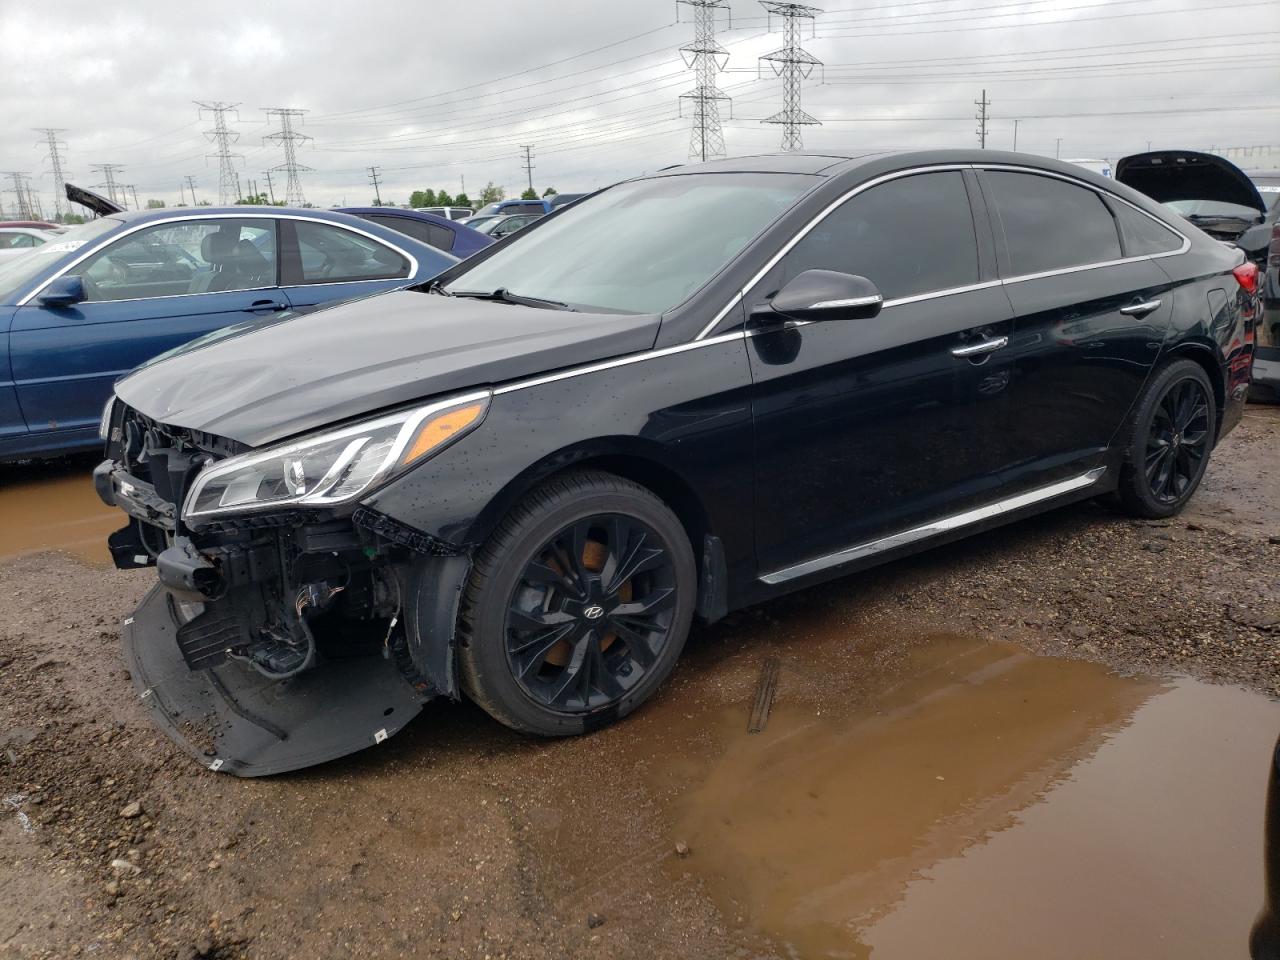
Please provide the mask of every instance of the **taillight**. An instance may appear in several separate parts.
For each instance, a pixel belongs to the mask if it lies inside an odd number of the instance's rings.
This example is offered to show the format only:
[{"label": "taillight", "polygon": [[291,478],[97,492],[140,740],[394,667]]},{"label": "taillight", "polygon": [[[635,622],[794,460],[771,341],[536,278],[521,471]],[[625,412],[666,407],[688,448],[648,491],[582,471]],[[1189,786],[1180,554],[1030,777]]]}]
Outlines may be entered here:
[{"label": "taillight", "polygon": [[1233,275],[1239,284],[1246,292],[1253,294],[1257,292],[1259,284],[1259,268],[1254,262],[1247,262],[1233,269]]}]

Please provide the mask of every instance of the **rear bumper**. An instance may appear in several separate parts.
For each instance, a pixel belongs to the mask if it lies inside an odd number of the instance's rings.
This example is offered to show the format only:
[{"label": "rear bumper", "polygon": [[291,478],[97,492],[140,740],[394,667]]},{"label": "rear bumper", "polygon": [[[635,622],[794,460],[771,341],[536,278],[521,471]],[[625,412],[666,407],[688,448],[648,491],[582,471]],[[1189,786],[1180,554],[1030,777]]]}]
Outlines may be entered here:
[{"label": "rear bumper", "polygon": [[162,586],[153,587],[123,627],[123,653],[137,692],[162,730],[187,753],[211,770],[246,777],[283,773],[331,760],[380,743],[402,729],[421,709],[428,696],[407,682],[394,659],[366,656],[322,661],[315,667],[285,681],[270,680],[235,662],[193,671],[184,660],[177,639],[179,607]]},{"label": "rear bumper", "polygon": [[1258,347],[1255,351],[1252,368],[1251,382],[1280,390],[1280,347]]}]

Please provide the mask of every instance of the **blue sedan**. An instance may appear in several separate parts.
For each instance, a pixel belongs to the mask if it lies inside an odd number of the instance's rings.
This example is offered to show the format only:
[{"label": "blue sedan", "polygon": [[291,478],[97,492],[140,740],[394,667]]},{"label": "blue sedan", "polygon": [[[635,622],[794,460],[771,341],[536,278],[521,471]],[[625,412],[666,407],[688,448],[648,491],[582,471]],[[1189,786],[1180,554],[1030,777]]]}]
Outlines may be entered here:
[{"label": "blue sedan", "polygon": [[382,225],[343,214],[320,210],[238,207],[111,213],[73,228],[26,255],[0,263],[0,460],[65,453],[97,446],[100,414],[116,379],[152,357],[219,328],[287,310],[297,313],[425,280],[457,262],[456,257]]},{"label": "blue sedan", "polygon": [[387,207],[345,207],[338,210],[382,225],[464,259],[493,243],[494,239],[458,221],[418,210]]}]

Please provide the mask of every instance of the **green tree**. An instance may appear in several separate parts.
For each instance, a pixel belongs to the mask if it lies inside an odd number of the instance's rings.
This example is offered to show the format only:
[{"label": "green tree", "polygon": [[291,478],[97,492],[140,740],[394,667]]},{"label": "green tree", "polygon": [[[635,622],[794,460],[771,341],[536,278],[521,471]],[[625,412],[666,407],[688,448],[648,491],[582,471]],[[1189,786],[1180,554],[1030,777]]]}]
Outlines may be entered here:
[{"label": "green tree", "polygon": [[446,191],[442,190],[436,193],[436,206],[450,206],[454,205],[454,201]]},{"label": "green tree", "polygon": [[61,218],[61,222],[64,224],[81,224],[86,222],[85,217],[81,215],[72,213],[65,213]]},{"label": "green tree", "polygon": [[264,192],[256,194],[250,195],[239,198],[236,202],[236,205],[269,205],[270,201],[268,195]]},{"label": "green tree", "polygon": [[437,206],[435,191],[430,189],[424,190],[416,190],[411,193],[409,200],[409,207],[414,208]]},{"label": "green tree", "polygon": [[466,208],[472,208],[472,204],[468,195],[464,192],[457,195],[454,199],[454,203],[453,205]]},{"label": "green tree", "polygon": [[165,201],[159,199],[151,198],[146,201],[146,209],[162,209],[166,207]]},{"label": "green tree", "polygon": [[534,200],[539,199],[536,190],[531,187],[522,192],[520,199],[525,200]]},{"label": "green tree", "polygon": [[545,198],[556,196],[559,192],[553,187],[549,187],[543,192],[542,197]]},{"label": "green tree", "polygon": [[502,201],[505,197],[505,192],[504,188],[495,185],[491,180],[481,191],[478,201],[479,206],[483,207],[496,202]]}]

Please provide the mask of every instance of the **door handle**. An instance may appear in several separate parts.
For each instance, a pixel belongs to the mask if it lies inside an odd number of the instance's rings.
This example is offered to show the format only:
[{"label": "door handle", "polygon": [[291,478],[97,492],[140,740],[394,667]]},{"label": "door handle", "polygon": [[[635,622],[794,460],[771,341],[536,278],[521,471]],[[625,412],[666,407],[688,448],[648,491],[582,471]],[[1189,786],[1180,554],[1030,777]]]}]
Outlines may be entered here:
[{"label": "door handle", "polygon": [[251,312],[282,311],[289,308],[286,304],[271,300],[261,300],[253,302],[248,309]]},{"label": "door handle", "polygon": [[960,358],[968,358],[987,354],[1003,348],[1008,345],[1009,339],[1006,335],[993,338],[989,338],[977,343],[951,349],[951,355]]},{"label": "door handle", "polygon": [[1157,299],[1156,299],[1124,307],[1119,310],[1120,313],[1129,316],[1144,316],[1154,311],[1160,307],[1162,301]]}]

